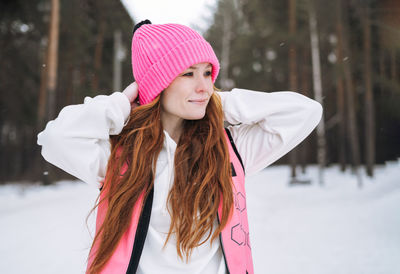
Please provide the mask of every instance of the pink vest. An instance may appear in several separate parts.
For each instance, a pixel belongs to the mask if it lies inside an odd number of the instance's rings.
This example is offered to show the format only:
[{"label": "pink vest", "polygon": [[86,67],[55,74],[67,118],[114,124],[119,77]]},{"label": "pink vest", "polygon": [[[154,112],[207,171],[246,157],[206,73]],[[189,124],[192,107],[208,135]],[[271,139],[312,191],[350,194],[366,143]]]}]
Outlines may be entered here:
[{"label": "pink vest", "polygon": [[[239,155],[228,130],[226,130],[226,135],[232,167],[233,192],[234,198],[233,212],[232,216],[223,230],[220,235],[221,246],[224,256],[227,268],[230,274],[254,274],[249,235],[249,227],[248,223],[244,174],[243,166]],[[134,206],[129,228],[123,235],[115,251],[101,272],[103,274],[121,274],[125,273],[130,274],[136,272],[147,231],[150,217],[153,192],[151,192],[145,202],[143,193]],[[105,202],[100,204],[97,210],[96,227],[96,234],[104,219],[108,204]],[[99,245],[95,245],[89,253],[88,268],[93,260]],[[218,217],[222,215],[222,203],[220,203],[218,211]],[[144,202],[143,211],[141,209]],[[103,192],[100,196],[101,200]]]}]

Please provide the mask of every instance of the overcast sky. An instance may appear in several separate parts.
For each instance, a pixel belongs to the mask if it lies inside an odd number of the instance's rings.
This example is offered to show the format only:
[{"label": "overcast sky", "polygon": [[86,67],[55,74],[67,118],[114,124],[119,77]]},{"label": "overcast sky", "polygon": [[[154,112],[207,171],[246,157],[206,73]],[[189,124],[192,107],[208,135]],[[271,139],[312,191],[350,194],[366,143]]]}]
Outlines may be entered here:
[{"label": "overcast sky", "polygon": [[215,8],[217,0],[121,0],[126,7],[136,23],[146,19],[151,20],[153,24],[172,23],[177,23],[189,26],[201,32],[205,30],[212,23],[213,17],[212,13]]}]

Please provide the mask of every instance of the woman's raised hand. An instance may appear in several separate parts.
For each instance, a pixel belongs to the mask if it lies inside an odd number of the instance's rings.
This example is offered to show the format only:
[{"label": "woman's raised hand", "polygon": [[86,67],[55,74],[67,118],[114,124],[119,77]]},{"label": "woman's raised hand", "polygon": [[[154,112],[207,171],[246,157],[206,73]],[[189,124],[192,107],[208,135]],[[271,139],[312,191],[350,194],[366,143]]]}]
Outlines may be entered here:
[{"label": "woman's raised hand", "polygon": [[122,93],[126,95],[130,102],[132,106],[132,107],[136,107],[139,105],[136,99],[137,99],[138,95],[138,86],[136,82],[134,82],[132,83],[124,89]]}]

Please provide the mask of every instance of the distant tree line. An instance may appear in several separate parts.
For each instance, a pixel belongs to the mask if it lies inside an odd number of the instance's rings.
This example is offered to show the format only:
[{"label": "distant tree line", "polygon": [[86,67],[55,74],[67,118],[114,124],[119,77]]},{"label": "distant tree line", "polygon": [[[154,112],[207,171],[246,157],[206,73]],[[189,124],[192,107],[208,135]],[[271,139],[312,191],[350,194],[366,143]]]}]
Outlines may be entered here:
[{"label": "distant tree line", "polygon": [[[36,0],[28,1],[14,0],[0,2],[0,83],[1,87],[0,104],[0,182],[19,180],[42,180],[43,174],[58,178],[62,174],[56,169],[46,165],[40,155],[40,149],[36,144],[37,133],[43,129],[46,122],[54,118],[61,108],[70,104],[82,103],[85,96],[94,96],[98,94],[110,94],[113,90],[114,37],[118,29],[122,35],[122,46],[125,50],[126,59],[122,62],[122,87],[133,81],[129,56],[131,37],[134,23],[120,1],[95,0],[58,0],[58,31],[57,64],[56,71],[49,72],[48,68],[55,54],[49,54],[53,1],[49,0]],[[56,72],[55,87],[53,97],[49,88],[49,79]]]},{"label": "distant tree line", "polygon": [[[204,35],[212,43],[223,67],[216,86],[225,89],[238,87],[269,92],[281,90],[293,90],[321,101],[324,107],[324,119],[315,132],[279,163],[291,164],[293,182],[298,174],[297,167],[304,169],[308,163],[319,163],[322,167],[338,162],[343,170],[350,166],[354,169],[365,166],[372,177],[374,164],[396,159],[400,154],[400,65],[400,2],[396,0],[344,0],[328,1],[306,0],[219,0],[213,12],[213,22]],[[134,23],[120,1],[95,0],[36,0],[28,1],[14,0],[0,3],[0,128],[0,183],[19,180],[43,180],[50,177],[48,182],[66,175],[45,163],[36,144],[36,135],[65,105],[82,103],[84,97],[110,93],[117,87],[123,87],[133,81],[130,62],[130,42]]]},{"label": "distant tree line", "polygon": [[[354,170],[363,165],[367,168],[368,175],[372,176],[374,164],[397,159],[400,155],[400,72],[399,68],[400,52],[400,1],[392,0],[342,0],[328,1],[306,0],[219,0],[215,11],[213,24],[206,33],[206,37],[212,42],[221,60],[222,70],[218,85],[224,89],[238,87],[270,92],[281,90],[293,90],[315,99],[319,80],[322,91],[322,102],[324,109],[324,132],[320,134],[325,141],[320,142],[320,137],[314,134],[279,162],[304,167],[306,163],[319,161],[317,156],[323,152],[324,166],[339,162],[342,170],[352,166]],[[315,46],[318,46],[319,79],[315,79],[315,65],[312,54]],[[317,32],[312,33],[313,13]],[[317,38],[318,45],[312,45],[312,36]],[[292,176],[296,176],[294,169]]]}]

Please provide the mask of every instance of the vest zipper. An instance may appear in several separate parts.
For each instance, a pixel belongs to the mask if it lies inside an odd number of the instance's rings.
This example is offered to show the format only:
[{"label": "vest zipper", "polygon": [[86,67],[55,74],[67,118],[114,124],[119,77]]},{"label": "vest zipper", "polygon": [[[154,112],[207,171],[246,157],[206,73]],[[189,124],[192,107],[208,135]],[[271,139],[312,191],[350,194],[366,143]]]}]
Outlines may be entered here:
[{"label": "vest zipper", "polygon": [[[230,274],[229,268],[225,253],[224,248],[222,237],[222,231],[219,235],[220,244],[221,248],[225,263],[227,272],[229,273],[227,274]],[[220,224],[219,213],[217,211],[217,219],[219,226]]]}]

